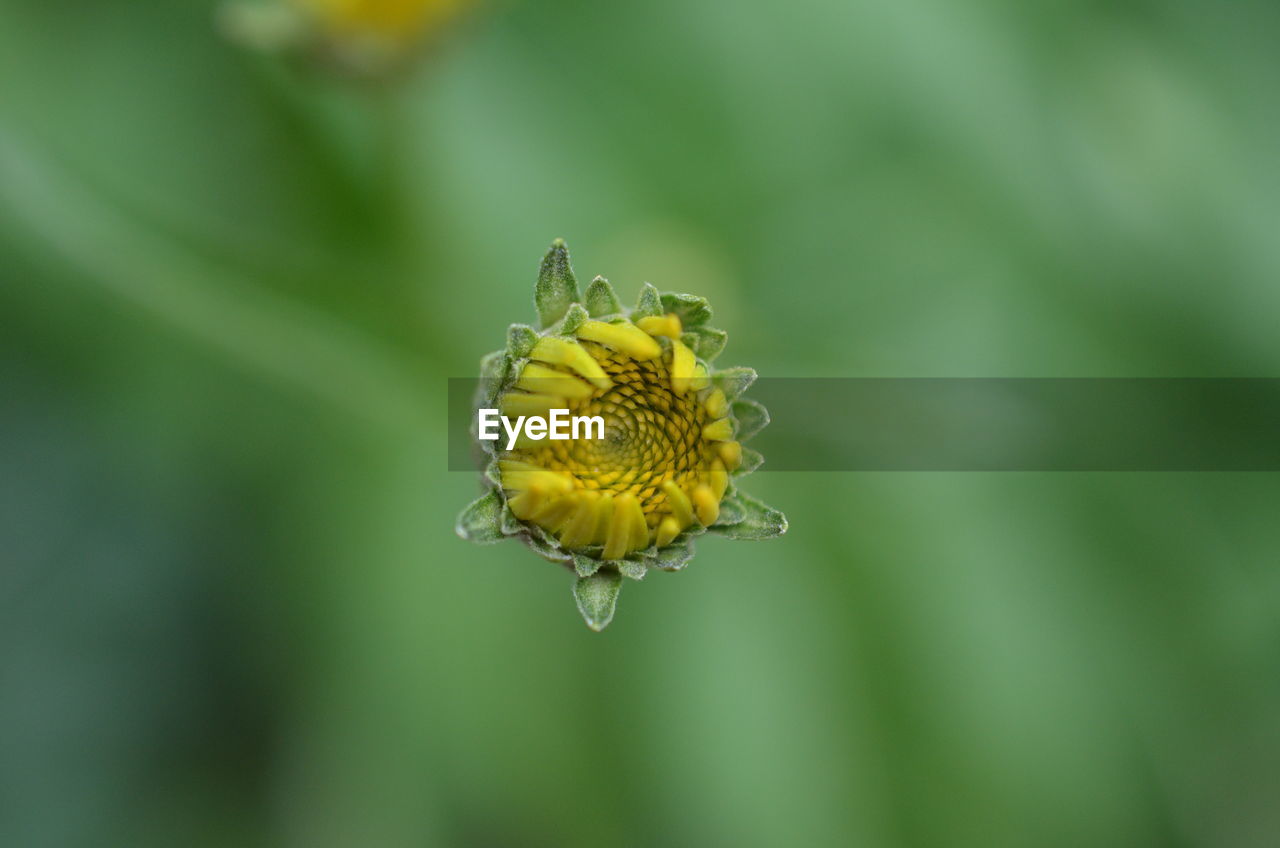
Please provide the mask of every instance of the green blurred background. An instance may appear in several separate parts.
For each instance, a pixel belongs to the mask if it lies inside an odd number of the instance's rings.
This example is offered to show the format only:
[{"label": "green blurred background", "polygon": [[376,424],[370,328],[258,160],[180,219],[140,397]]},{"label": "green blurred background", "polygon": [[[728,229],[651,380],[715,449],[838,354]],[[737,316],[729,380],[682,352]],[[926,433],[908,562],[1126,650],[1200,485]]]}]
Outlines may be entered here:
[{"label": "green blurred background", "polygon": [[512,321],[529,321],[535,265],[552,237],[567,238],[581,279],[605,273],[629,300],[642,282],[709,295],[730,338],[724,364],[750,364],[768,376],[1276,376],[1280,368],[1280,7],[1273,2],[952,2],[945,0],[498,2],[478,6],[436,36],[420,61],[389,83],[358,83],[231,44],[211,3],[4,0],[0,20],[0,846],[1272,846],[1280,835],[1280,482],[1271,474],[757,474],[751,490],[790,515],[789,536],[759,545],[705,538],[690,569],[627,585],[611,629],[592,635],[572,607],[570,576],[513,544],[476,548],[453,536],[454,515],[479,489],[474,476],[445,471],[445,378],[470,375]]}]

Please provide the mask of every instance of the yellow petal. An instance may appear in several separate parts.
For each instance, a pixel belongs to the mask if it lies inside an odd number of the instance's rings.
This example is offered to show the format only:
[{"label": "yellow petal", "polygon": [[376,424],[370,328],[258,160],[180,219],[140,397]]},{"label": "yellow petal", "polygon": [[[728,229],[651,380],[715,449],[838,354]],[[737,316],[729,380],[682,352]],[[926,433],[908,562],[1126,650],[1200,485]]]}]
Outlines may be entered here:
[{"label": "yellow petal", "polygon": [[592,539],[593,544],[603,544],[607,541],[610,523],[614,513],[614,494],[606,491],[599,499],[596,506],[597,519]]},{"label": "yellow petal", "polygon": [[672,516],[667,516],[659,523],[656,534],[656,545],[659,547],[665,547],[682,531],[679,522]]},{"label": "yellow petal", "polygon": [[586,379],[598,388],[604,390],[610,388],[612,383],[596,360],[580,345],[576,341],[552,337],[543,337],[534,345],[529,358],[544,362],[566,366]]},{"label": "yellow petal", "polygon": [[560,396],[567,399],[584,399],[591,396],[595,390],[592,386],[576,377],[534,362],[528,362],[522,372],[517,387],[530,392]]},{"label": "yellow petal", "polygon": [[535,487],[523,491],[508,500],[508,504],[513,514],[522,521],[529,521],[546,503],[547,494],[543,489]]},{"label": "yellow petal", "polygon": [[596,509],[598,497],[594,491],[580,490],[573,496],[577,505],[573,514],[560,536],[560,541],[565,548],[571,549],[584,547],[590,544],[596,527],[597,515]]},{"label": "yellow petal", "polygon": [[673,391],[678,394],[687,393],[692,387],[692,383],[695,373],[696,359],[691,349],[678,340],[672,340],[671,344],[672,348],[671,375]]},{"label": "yellow petal", "polygon": [[706,481],[711,487],[718,503],[723,497],[728,485],[728,474],[723,463],[720,459],[715,459],[712,463],[711,469],[704,472]]},{"label": "yellow petal", "polygon": [[649,529],[643,509],[638,500],[634,502],[634,507],[630,509],[631,515],[631,533],[629,543],[630,551],[641,550],[648,547],[650,543]]},{"label": "yellow petal", "polygon": [[510,473],[543,471],[545,469],[540,466],[525,462],[511,459],[503,459],[498,462],[500,472],[503,477]]},{"label": "yellow petal", "polygon": [[679,318],[673,312],[662,316],[648,316],[635,321],[637,327],[652,336],[665,336],[672,339],[680,339],[682,332],[682,326]]},{"label": "yellow petal", "polygon": [[700,391],[706,388],[710,385],[710,380],[705,367],[700,363],[695,365],[692,378],[690,382],[690,388],[694,391]]},{"label": "yellow petal", "polygon": [[701,484],[694,489],[692,496],[693,505],[699,520],[705,526],[709,526],[715,522],[719,512],[719,500],[715,495],[711,487],[705,484]]},{"label": "yellow petal", "polygon": [[710,419],[718,419],[726,417],[728,413],[728,403],[723,391],[718,388],[709,393],[704,403],[705,408]]},{"label": "yellow petal", "polygon": [[727,441],[733,438],[732,422],[728,418],[724,418],[704,426],[702,432],[702,437],[707,440],[716,441]]},{"label": "yellow petal", "polygon": [[522,463],[502,459],[499,466],[505,468],[502,474],[503,489],[520,493],[509,499],[508,503],[514,515],[522,521],[532,520],[573,488],[572,483],[568,476]]},{"label": "yellow petal", "polygon": [[532,521],[553,533],[557,533],[573,515],[577,504],[576,500],[571,496],[566,495],[550,499],[544,507],[534,514]]},{"label": "yellow petal", "polygon": [[724,441],[717,446],[718,454],[724,463],[727,470],[732,471],[741,466],[742,450],[740,443],[733,441]]},{"label": "yellow petal", "polygon": [[671,511],[682,529],[693,522],[693,509],[687,494],[672,480],[667,480],[662,483],[662,491],[666,494]]},{"label": "yellow petal", "polygon": [[501,415],[514,419],[521,416],[538,416],[544,418],[548,417],[550,410],[554,408],[566,408],[565,398],[553,395],[543,394],[530,394],[519,392],[509,392],[500,397],[499,406]]},{"label": "yellow petal", "polygon": [[607,537],[602,555],[604,560],[614,560],[622,558],[628,553],[632,534],[632,510],[640,510],[639,503],[634,494],[627,492],[616,497],[614,501],[614,510],[609,522]]},{"label": "yellow petal", "polygon": [[510,470],[502,473],[502,487],[509,491],[523,491],[537,488],[550,495],[562,495],[568,493],[573,487],[571,480],[562,473],[536,468],[531,471]]},{"label": "yellow petal", "polygon": [[661,347],[652,337],[634,325],[627,323],[611,324],[599,321],[587,320],[577,330],[578,337],[605,345],[628,355],[637,360],[648,360],[658,357],[661,353]]}]

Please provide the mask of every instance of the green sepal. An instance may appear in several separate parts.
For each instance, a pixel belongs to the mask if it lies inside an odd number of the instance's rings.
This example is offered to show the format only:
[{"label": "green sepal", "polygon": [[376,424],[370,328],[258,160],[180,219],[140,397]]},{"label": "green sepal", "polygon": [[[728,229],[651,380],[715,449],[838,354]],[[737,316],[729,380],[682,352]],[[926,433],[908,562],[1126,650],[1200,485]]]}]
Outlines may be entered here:
[{"label": "green sepal", "polygon": [[518,534],[525,530],[525,525],[523,525],[510,509],[509,504],[504,504],[501,516],[500,529],[503,534],[509,536]]},{"label": "green sepal", "polygon": [[610,283],[603,276],[597,276],[591,282],[586,289],[583,301],[591,317],[598,317],[622,313],[622,307]]},{"label": "green sepal", "polygon": [[555,326],[552,331],[556,335],[574,335],[581,326],[589,317],[587,310],[580,303],[572,303],[569,307],[564,316]]},{"label": "green sepal", "polygon": [[682,334],[682,341],[700,358],[708,362],[712,361],[724,348],[727,340],[727,335],[725,331],[707,327],[698,327]]},{"label": "green sepal", "polygon": [[461,538],[480,544],[491,544],[503,540],[500,523],[500,519],[503,502],[497,492],[491,491],[475,500],[460,513],[455,528],[456,532]]},{"label": "green sepal", "polygon": [[630,317],[633,322],[643,317],[656,316],[664,314],[661,297],[656,289],[651,283],[645,282],[641,289],[637,304]]},{"label": "green sepal", "polygon": [[530,325],[516,323],[509,326],[507,337],[507,353],[513,358],[525,358],[529,356],[539,337],[537,332]]},{"label": "green sepal", "polygon": [[529,548],[550,561],[564,563],[571,561],[571,556],[560,547],[558,543],[553,537],[549,537],[542,528],[535,525],[519,523],[519,529],[520,537]]},{"label": "green sepal", "polygon": [[760,467],[764,461],[763,455],[759,452],[746,446],[741,446],[741,461],[739,467],[731,474],[734,476],[740,476],[752,473]]},{"label": "green sepal", "polygon": [[551,326],[563,316],[571,304],[579,300],[577,283],[571,267],[569,253],[563,240],[556,238],[542,261],[535,289],[535,303],[540,325],[544,329]]},{"label": "green sepal", "polygon": [[733,400],[743,393],[757,379],[757,374],[754,369],[747,367],[733,367],[721,370],[712,373],[712,381],[714,385],[722,390],[728,400]]},{"label": "green sepal", "polygon": [[573,591],[576,604],[588,627],[598,632],[604,629],[611,621],[614,615],[623,577],[617,570],[605,569],[585,577],[579,577],[576,582]]},{"label": "green sepal", "polygon": [[639,581],[643,579],[647,572],[647,566],[645,562],[636,560],[618,560],[614,564],[622,575],[630,579]]},{"label": "green sepal", "polygon": [[726,494],[722,499],[719,506],[719,515],[713,527],[737,524],[745,519],[746,513],[737,499],[730,494]]},{"label": "green sepal", "polygon": [[657,550],[650,562],[650,566],[665,571],[678,571],[684,569],[694,556],[694,546],[691,539],[686,538],[675,541],[665,547]]},{"label": "green sepal", "polygon": [[575,553],[572,560],[574,569],[577,575],[582,578],[589,577],[597,572],[603,563],[598,559]]},{"label": "green sepal", "polygon": [[674,313],[681,321],[683,328],[695,328],[704,324],[712,317],[712,311],[708,301],[705,297],[694,295],[678,293],[663,293],[661,297],[663,311]]},{"label": "green sepal", "polygon": [[733,417],[737,420],[735,435],[740,442],[751,438],[770,423],[771,419],[768,412],[763,405],[753,400],[740,398],[733,402],[731,408]]},{"label": "green sepal", "polygon": [[480,377],[476,393],[476,405],[482,407],[488,407],[494,404],[509,371],[512,360],[505,350],[493,352],[482,358],[480,365]]},{"label": "green sepal", "polygon": [[484,470],[483,475],[486,481],[491,484],[494,489],[501,488],[501,481],[499,460],[495,457],[488,462]]},{"label": "green sepal", "polygon": [[732,502],[733,508],[741,510],[742,518],[732,524],[718,522],[708,529],[712,532],[736,540],[761,540],[783,535],[788,530],[788,523],[784,514],[741,492],[737,492],[731,496],[726,496],[721,505],[722,513],[725,508],[725,501]]},{"label": "green sepal", "polygon": [[480,362],[480,374],[483,379],[501,379],[505,374],[505,370],[509,361],[505,350],[498,350],[485,355]]}]

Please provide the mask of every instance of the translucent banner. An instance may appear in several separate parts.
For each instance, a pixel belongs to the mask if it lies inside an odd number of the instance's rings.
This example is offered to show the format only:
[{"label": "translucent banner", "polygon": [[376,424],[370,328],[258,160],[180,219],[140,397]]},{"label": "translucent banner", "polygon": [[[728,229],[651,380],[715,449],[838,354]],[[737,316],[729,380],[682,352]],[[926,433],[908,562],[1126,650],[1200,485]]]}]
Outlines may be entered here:
[{"label": "translucent banner", "polygon": [[[768,409],[772,422],[746,443],[765,457],[764,471],[1280,471],[1280,379],[1212,378],[971,378],[763,378],[752,384],[745,396]],[[449,470],[474,470],[477,464],[471,433],[476,421],[478,378],[449,380]]]}]

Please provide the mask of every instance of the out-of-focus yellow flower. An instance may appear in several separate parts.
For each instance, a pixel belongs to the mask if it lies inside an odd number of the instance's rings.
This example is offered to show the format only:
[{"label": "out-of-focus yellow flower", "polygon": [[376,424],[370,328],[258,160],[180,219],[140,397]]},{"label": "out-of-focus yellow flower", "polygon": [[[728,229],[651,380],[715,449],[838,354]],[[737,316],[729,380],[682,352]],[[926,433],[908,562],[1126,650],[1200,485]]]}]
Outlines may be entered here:
[{"label": "out-of-focus yellow flower", "polygon": [[222,24],[230,37],[246,45],[266,51],[305,55],[350,75],[376,77],[401,67],[418,53],[420,48],[447,26],[473,0],[230,0],[223,9]]},{"label": "out-of-focus yellow flower", "polygon": [[314,18],[332,38],[378,39],[401,44],[412,42],[451,18],[464,6],[464,0],[290,0],[294,5]]}]

